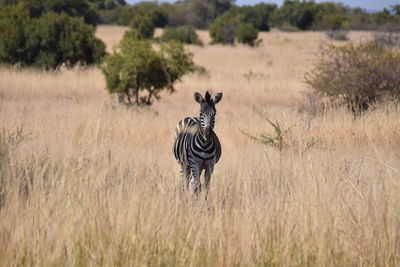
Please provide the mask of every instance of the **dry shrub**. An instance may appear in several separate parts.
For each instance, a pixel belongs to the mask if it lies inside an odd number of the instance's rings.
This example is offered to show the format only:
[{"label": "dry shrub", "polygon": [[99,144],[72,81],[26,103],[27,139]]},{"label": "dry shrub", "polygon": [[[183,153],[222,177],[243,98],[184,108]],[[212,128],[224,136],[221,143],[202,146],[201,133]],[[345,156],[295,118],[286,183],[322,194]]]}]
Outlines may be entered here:
[{"label": "dry shrub", "polygon": [[329,39],[337,41],[347,41],[348,39],[348,31],[340,30],[331,30],[326,32],[326,35]]},{"label": "dry shrub", "polygon": [[374,41],[379,44],[386,47],[391,47],[395,48],[400,49],[400,33],[396,32],[379,32],[374,34]]},{"label": "dry shrub", "polygon": [[385,48],[375,43],[372,42],[368,43],[355,44],[351,43],[341,46],[329,45],[323,50],[318,61],[312,70],[306,74],[305,81],[317,95],[342,100],[354,114],[358,114],[368,109],[370,105],[381,99],[385,99],[398,98],[400,91],[400,54],[393,50]]}]

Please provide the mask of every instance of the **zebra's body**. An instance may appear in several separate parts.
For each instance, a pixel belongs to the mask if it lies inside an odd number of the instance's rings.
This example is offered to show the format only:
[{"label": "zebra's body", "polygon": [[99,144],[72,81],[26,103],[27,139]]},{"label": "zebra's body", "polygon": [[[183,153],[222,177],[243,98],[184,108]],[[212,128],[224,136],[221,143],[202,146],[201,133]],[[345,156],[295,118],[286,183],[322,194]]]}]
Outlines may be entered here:
[{"label": "zebra's body", "polygon": [[205,101],[202,97],[198,102],[203,106],[199,117],[188,117],[180,121],[177,126],[176,131],[174,147],[174,154],[176,159],[180,165],[181,171],[186,183],[186,187],[191,189],[194,194],[201,190],[200,176],[203,170],[205,170],[204,186],[205,186],[207,190],[210,182],[211,175],[214,169],[214,165],[218,162],[221,156],[221,146],[218,138],[213,130],[215,117],[215,103],[218,103],[223,94],[217,95],[216,100],[212,100],[207,91]]}]

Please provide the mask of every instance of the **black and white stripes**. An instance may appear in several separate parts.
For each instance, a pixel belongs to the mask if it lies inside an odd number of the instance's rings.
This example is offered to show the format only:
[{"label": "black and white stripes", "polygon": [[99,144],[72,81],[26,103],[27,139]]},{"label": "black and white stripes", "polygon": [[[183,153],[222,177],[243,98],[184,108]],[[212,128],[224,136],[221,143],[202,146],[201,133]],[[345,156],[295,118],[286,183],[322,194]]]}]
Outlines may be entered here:
[{"label": "black and white stripes", "polygon": [[222,98],[222,93],[218,93],[213,100],[207,91],[204,99],[201,94],[196,92],[195,99],[200,105],[200,117],[188,117],[180,121],[177,126],[176,131],[174,147],[174,155],[180,165],[182,174],[186,183],[186,187],[191,189],[192,193],[197,194],[201,189],[200,176],[204,168],[205,171],[205,179],[204,186],[208,189],[212,172],[221,155],[221,145],[214,131],[216,110],[215,106]]}]

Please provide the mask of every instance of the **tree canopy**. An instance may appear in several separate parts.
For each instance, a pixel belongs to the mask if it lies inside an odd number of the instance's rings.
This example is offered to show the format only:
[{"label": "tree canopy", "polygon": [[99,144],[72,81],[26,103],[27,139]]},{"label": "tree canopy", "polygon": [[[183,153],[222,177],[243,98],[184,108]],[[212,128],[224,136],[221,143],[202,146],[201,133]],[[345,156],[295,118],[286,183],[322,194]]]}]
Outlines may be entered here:
[{"label": "tree canopy", "polygon": [[160,98],[159,93],[164,90],[170,93],[175,91],[174,84],[181,79],[182,76],[189,72],[194,70],[193,55],[185,51],[183,44],[176,42],[162,43],[159,50],[153,49],[151,42],[147,40],[136,38],[135,35],[125,35],[116,49],[113,54],[108,56],[102,68],[106,79],[107,89],[111,94],[117,93],[121,102],[125,101],[127,104],[146,105],[151,105],[154,100]]},{"label": "tree canopy", "polygon": [[32,66],[47,69],[53,69],[64,63],[71,66],[78,63],[83,64],[95,64],[100,62],[105,53],[105,44],[94,36],[94,28],[84,23],[82,18],[74,18],[69,16],[64,13],[60,14],[53,12],[49,12],[38,18],[31,18],[28,10],[21,4],[4,7],[0,12],[0,63],[7,64],[19,64],[23,66]]}]

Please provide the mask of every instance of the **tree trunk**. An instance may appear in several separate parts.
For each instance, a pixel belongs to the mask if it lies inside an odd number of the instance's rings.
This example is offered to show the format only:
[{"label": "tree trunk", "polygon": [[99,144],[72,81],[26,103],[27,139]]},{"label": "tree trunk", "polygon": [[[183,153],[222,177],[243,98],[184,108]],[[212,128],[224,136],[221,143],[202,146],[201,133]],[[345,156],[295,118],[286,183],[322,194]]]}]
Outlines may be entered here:
[{"label": "tree trunk", "polygon": [[118,104],[124,103],[123,102],[124,97],[123,93],[116,93],[116,100]]},{"label": "tree trunk", "polygon": [[125,91],[125,93],[127,97],[129,104],[132,104],[131,99],[131,97],[129,93],[129,89]]},{"label": "tree trunk", "polygon": [[149,91],[149,95],[147,101],[147,105],[151,105],[151,98],[154,92],[154,89],[150,89]]}]

